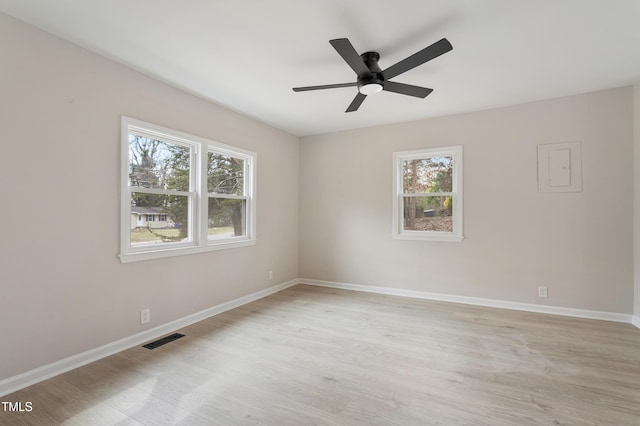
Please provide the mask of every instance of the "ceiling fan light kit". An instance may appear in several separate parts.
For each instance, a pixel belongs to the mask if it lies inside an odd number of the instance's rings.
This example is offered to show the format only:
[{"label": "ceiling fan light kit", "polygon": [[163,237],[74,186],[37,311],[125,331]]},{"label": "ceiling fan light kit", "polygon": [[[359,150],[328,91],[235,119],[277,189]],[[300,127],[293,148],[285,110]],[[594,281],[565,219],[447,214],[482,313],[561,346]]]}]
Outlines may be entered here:
[{"label": "ceiling fan light kit", "polygon": [[361,94],[366,95],[370,95],[381,92],[383,89],[383,85],[380,83],[368,83],[360,85],[359,85],[358,89]]},{"label": "ceiling fan light kit", "polygon": [[390,79],[421,65],[451,50],[452,46],[448,40],[444,38],[384,70],[379,67],[378,62],[380,55],[376,52],[366,52],[359,56],[347,38],[330,40],[330,43],[357,75],[357,81],[352,83],[343,83],[315,86],[298,87],[292,89],[296,92],[358,86],[358,92],[345,112],[352,112],[358,109],[366,97],[384,90],[396,93],[420,98],[424,98],[431,93],[433,89],[390,81]]}]

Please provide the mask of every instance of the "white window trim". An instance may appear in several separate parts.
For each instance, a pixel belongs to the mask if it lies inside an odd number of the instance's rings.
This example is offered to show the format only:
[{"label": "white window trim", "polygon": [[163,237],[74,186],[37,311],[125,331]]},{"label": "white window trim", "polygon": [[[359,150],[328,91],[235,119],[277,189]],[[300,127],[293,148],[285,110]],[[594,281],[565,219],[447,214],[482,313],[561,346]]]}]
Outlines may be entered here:
[{"label": "white window trim", "polygon": [[[393,185],[392,238],[400,240],[415,240],[460,242],[464,239],[463,232],[463,153],[462,145],[454,146],[394,152],[393,156]],[[403,193],[403,162],[407,160],[428,158],[439,156],[449,156],[453,157],[454,164],[452,182],[452,192],[439,194],[446,195],[451,195],[454,199],[452,215],[453,227],[453,232],[423,231],[403,230],[403,195],[409,195]]]},{"label": "white window trim", "polygon": [[[256,241],[256,192],[257,154],[251,151],[217,142],[125,116],[121,116],[121,233],[120,238],[121,244],[119,258],[122,263],[206,252],[255,245]],[[192,188],[187,191],[172,191],[171,194],[192,196],[190,207],[193,211],[190,222],[192,241],[184,243],[168,243],[152,247],[131,247],[130,242],[131,216],[130,191],[135,193],[135,188],[129,188],[129,135],[132,131],[191,147],[193,159],[191,173]],[[246,235],[216,240],[208,240],[207,211],[207,156],[208,152],[227,154],[245,160],[245,169],[244,182],[246,195],[242,196],[221,194],[216,194],[217,197],[230,197],[246,199],[246,221],[245,225]],[[147,189],[147,192],[157,192],[163,194],[167,191]]]}]

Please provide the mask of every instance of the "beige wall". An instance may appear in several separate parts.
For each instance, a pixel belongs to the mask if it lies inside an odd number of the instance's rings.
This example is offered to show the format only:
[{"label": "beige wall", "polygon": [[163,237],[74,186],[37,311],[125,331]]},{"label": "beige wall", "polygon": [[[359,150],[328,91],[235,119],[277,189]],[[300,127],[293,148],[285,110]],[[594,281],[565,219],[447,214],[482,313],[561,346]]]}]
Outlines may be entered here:
[{"label": "beige wall", "polygon": [[[633,308],[633,163],[632,90],[628,87],[493,110],[408,123],[301,138],[300,273],[302,278],[529,303],[630,314]],[[450,145],[464,145],[464,242],[456,243],[392,240],[391,233],[392,151]],[[544,194],[537,191],[537,144],[582,141],[583,192],[568,194]],[[537,285],[548,285],[549,299],[537,298]]]},{"label": "beige wall", "polygon": [[634,113],[633,117],[634,127],[634,161],[635,165],[634,188],[634,271],[634,292],[635,296],[634,301],[634,311],[635,319],[634,323],[640,327],[640,84],[634,85]]},{"label": "beige wall", "polygon": [[[0,269],[0,379],[73,355],[268,287],[298,277],[298,176],[299,142],[298,138],[187,94],[0,14],[0,192],[1,196]],[[121,114],[258,152],[258,205],[257,242],[256,246],[165,259],[121,264],[118,259],[120,223],[119,172]],[[139,326],[140,308],[151,308],[151,324]],[[274,270],[274,281],[267,281],[267,270]]]}]

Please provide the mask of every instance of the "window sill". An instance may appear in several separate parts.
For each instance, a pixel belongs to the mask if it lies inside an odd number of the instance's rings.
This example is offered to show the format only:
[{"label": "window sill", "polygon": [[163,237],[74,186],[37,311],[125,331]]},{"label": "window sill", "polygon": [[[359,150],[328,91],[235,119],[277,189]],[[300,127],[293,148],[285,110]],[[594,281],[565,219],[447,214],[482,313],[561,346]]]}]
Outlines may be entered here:
[{"label": "window sill", "polygon": [[427,235],[425,235],[422,233],[411,233],[393,234],[393,239],[400,240],[410,240],[429,241],[452,242],[462,242],[465,236],[453,235],[446,233],[440,233],[434,232]]},{"label": "window sill", "polygon": [[168,248],[163,250],[143,251],[138,251],[119,255],[120,263],[126,263],[171,257],[185,255],[201,253],[226,249],[229,249],[256,245],[256,239],[243,239],[238,241],[221,242],[204,246],[194,246],[175,248]]}]

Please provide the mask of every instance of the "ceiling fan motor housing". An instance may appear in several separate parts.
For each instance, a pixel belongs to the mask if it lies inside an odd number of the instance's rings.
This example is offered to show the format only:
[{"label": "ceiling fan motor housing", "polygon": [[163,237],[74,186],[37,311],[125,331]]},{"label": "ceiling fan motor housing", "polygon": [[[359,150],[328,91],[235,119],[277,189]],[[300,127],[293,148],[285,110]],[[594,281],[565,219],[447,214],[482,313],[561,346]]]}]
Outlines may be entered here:
[{"label": "ceiling fan motor housing", "polygon": [[357,81],[358,89],[360,93],[369,95],[370,94],[376,93],[382,90],[384,86],[384,78],[381,70],[378,64],[379,56],[378,52],[365,52],[360,56],[370,71],[370,75],[363,76],[359,76]]}]

